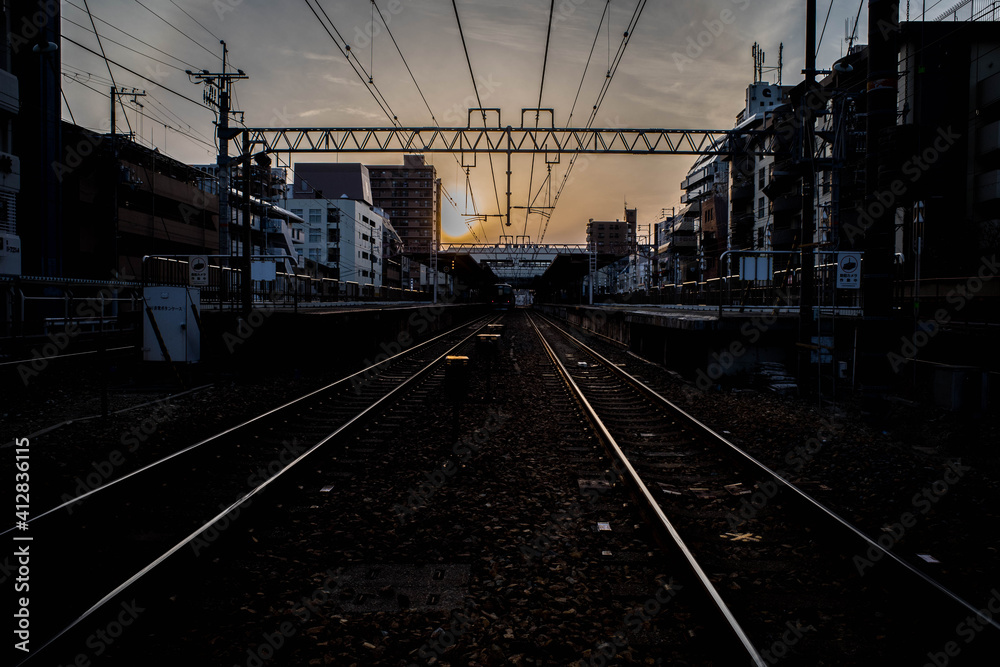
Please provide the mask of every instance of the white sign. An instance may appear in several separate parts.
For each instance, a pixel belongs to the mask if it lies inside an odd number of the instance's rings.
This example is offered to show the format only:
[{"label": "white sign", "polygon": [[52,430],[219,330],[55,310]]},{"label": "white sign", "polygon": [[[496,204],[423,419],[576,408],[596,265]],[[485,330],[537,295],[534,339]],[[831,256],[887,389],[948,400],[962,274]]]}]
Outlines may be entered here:
[{"label": "white sign", "polygon": [[740,279],[750,281],[770,281],[773,277],[773,258],[769,256],[765,257],[744,256],[740,258]]},{"label": "white sign", "polygon": [[276,265],[274,261],[268,260],[255,260],[251,262],[251,279],[257,281],[274,281],[276,278]]},{"label": "white sign", "polygon": [[205,286],[209,285],[209,265],[207,256],[189,256],[189,284],[193,286]]},{"label": "white sign", "polygon": [[837,255],[838,267],[836,288],[849,289],[860,289],[861,279],[861,252],[839,252]]}]

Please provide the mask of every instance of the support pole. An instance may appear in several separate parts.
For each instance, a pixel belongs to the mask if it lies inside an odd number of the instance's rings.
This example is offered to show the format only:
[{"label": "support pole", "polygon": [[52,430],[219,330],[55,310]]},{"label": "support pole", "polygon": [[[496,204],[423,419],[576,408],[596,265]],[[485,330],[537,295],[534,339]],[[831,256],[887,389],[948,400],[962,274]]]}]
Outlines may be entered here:
[{"label": "support pole", "polygon": [[251,184],[251,168],[249,131],[243,130],[242,153],[240,162],[243,173],[242,183],[243,197],[243,244],[241,279],[242,307],[244,317],[248,317],[252,309],[251,251],[252,247],[252,208],[250,192]]},{"label": "support pole", "polygon": [[892,371],[885,354],[892,348],[892,300],[894,257],[894,230],[895,208],[885,207],[878,201],[877,194],[890,184],[879,182],[880,150],[886,139],[886,134],[896,123],[898,63],[898,0],[870,0],[868,37],[869,47],[869,66],[867,88],[867,137],[864,210],[869,219],[857,222],[865,232],[860,246],[865,253],[862,268],[862,293],[864,313],[861,346],[860,380],[867,404],[875,414],[880,411],[878,404],[890,390]]},{"label": "support pole", "polygon": [[[814,278],[814,216],[815,169],[813,165],[815,118],[813,106],[816,90],[816,0],[807,0],[806,19],[804,89],[800,104],[802,123],[800,150],[800,159],[803,166],[802,178],[801,237],[801,274],[799,314],[799,341],[803,344],[810,345],[813,332]],[[808,350],[800,347],[799,364],[800,385],[808,374],[810,356]]]}]

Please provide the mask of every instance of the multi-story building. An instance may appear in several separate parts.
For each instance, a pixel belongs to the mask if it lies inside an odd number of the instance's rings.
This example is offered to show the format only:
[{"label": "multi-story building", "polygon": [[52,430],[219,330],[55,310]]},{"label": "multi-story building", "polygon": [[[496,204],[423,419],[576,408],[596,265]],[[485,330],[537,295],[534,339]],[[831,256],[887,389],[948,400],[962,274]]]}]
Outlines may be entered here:
[{"label": "multi-story building", "polygon": [[[725,246],[726,250],[765,250],[771,247],[771,218],[772,212],[765,190],[772,176],[774,159],[773,155],[759,155],[754,151],[762,146],[758,139],[745,146],[747,150],[729,155],[729,204],[728,208],[729,222]],[[763,129],[774,112],[787,104],[790,86],[780,86],[764,81],[756,81],[747,88],[745,105],[736,118],[735,129],[746,131]]]},{"label": "multi-story building", "polygon": [[[702,280],[717,276],[719,255],[725,250],[728,236],[728,163],[717,155],[706,155],[698,158],[680,185],[684,191],[680,200],[683,207],[678,215],[679,221],[675,222],[674,247],[681,270],[681,281]],[[710,224],[708,235],[706,239],[706,224]]]},{"label": "multi-story building", "polygon": [[[302,175],[315,172],[296,167],[295,198],[282,200],[281,205],[303,221],[294,225],[301,230],[301,239],[298,245],[304,257],[330,268],[329,275],[339,280],[377,287],[383,286],[384,261],[383,252],[384,235],[392,228],[384,212],[363,199],[351,199],[345,191],[336,198],[326,198],[322,189],[312,188],[312,184],[319,184],[322,179]],[[337,175],[346,179],[341,185],[350,180],[345,174],[353,173],[356,181],[348,189],[362,196],[371,189],[366,182],[367,170],[361,165],[341,165],[361,168],[344,170]],[[306,187],[299,187],[304,179]]]},{"label": "multi-story building", "polygon": [[[21,271],[21,245],[17,227],[16,202],[17,194],[20,189],[20,159],[13,154],[12,145],[13,125],[20,108],[18,79],[11,71],[10,47],[9,37],[6,37],[0,50],[0,274],[20,275]],[[5,36],[11,36],[9,0],[4,0],[0,6],[3,10],[0,24]]]},{"label": "multi-story building", "polygon": [[440,185],[434,165],[427,164],[423,155],[405,155],[403,165],[371,165],[367,167],[371,182],[371,201],[386,212],[402,240],[406,252],[421,253],[429,252],[435,240],[440,241]]},{"label": "multi-story building", "polygon": [[589,220],[587,226],[587,243],[597,254],[609,254],[621,256],[632,255],[636,252],[636,223],[634,215],[630,221],[627,216],[626,220],[602,221]]}]

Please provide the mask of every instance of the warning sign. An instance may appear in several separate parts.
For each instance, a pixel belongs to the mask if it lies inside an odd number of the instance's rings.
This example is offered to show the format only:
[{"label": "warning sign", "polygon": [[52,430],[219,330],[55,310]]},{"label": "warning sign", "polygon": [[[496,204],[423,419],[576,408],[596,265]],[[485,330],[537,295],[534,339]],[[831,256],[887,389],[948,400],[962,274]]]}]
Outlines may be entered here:
[{"label": "warning sign", "polygon": [[848,289],[860,289],[861,277],[861,253],[857,252],[841,252],[837,254],[838,267],[837,276],[837,288]]},{"label": "warning sign", "polygon": [[193,286],[205,286],[209,285],[209,269],[208,258],[205,256],[189,256],[189,284]]}]

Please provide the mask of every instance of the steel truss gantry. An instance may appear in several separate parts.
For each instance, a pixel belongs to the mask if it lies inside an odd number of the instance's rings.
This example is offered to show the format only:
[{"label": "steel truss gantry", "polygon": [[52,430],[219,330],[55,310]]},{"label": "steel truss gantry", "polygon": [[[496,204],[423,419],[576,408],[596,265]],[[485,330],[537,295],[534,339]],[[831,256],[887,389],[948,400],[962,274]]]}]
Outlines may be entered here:
[{"label": "steel truss gantry", "polygon": [[243,152],[344,153],[387,152],[477,154],[503,153],[566,154],[694,155],[721,155],[745,151],[766,155],[773,152],[771,137],[762,131],[728,130],[587,128],[542,128],[505,126],[450,128],[428,127],[348,128],[247,128],[242,134]]}]

